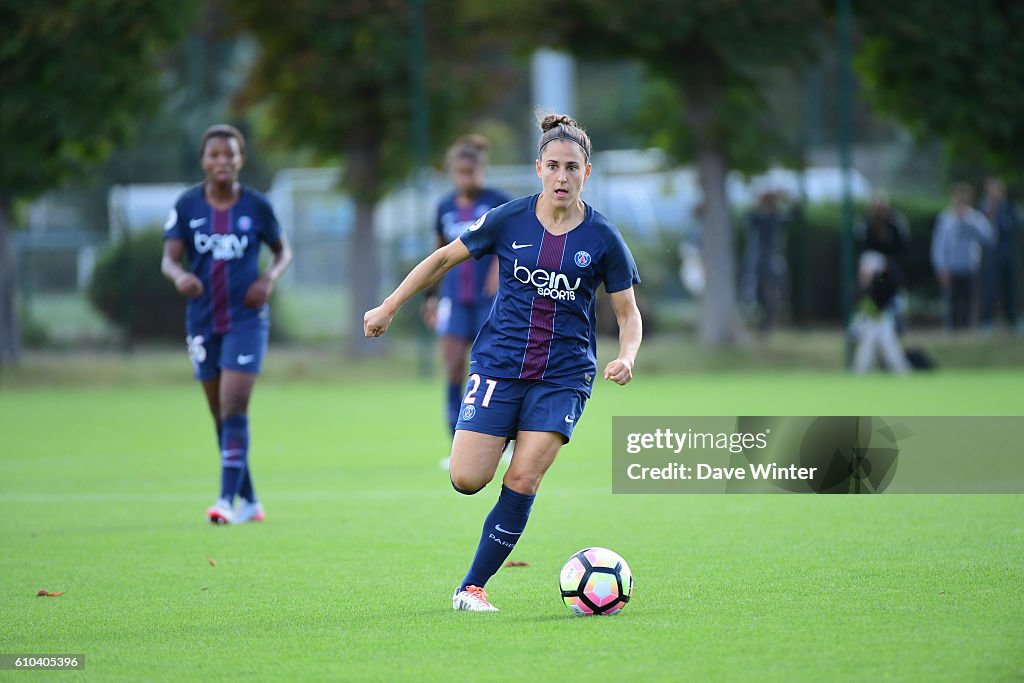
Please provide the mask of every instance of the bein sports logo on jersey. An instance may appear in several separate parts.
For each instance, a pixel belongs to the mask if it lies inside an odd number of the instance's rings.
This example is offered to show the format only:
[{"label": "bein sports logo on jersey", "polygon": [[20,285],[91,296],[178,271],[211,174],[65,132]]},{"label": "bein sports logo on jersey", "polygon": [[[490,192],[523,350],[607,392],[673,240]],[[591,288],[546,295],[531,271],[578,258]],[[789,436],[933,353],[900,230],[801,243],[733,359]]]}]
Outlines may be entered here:
[{"label": "bein sports logo on jersey", "polygon": [[201,255],[211,251],[214,260],[228,261],[242,258],[248,245],[248,236],[239,237],[233,234],[207,234],[196,232],[194,236],[194,244],[197,252]]},{"label": "bein sports logo on jersey", "polygon": [[556,300],[568,300],[575,301],[575,292],[579,287],[581,280],[577,277],[574,284],[570,285],[568,276],[563,273],[538,269],[531,271],[528,267],[519,265],[517,258],[514,263],[513,273],[516,280],[524,284],[531,285],[537,288],[537,295],[545,297],[549,297]]}]

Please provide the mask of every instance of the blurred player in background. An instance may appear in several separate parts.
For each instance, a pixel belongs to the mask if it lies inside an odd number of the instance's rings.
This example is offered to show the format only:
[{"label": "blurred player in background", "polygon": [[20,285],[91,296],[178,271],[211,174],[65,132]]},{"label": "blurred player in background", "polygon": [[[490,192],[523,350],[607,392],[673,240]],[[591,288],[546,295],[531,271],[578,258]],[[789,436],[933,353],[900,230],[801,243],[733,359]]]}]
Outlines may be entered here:
[{"label": "blurred player in background", "polygon": [[[461,263],[445,276],[440,283],[440,294],[430,291],[424,306],[424,318],[427,325],[436,330],[441,339],[446,379],[446,414],[450,431],[454,435],[466,379],[468,354],[472,344],[489,313],[498,284],[498,263],[492,255],[478,261]],[[484,185],[490,143],[484,136],[473,134],[460,137],[449,149],[446,156],[446,166],[456,190],[442,198],[438,207],[436,224],[437,248],[441,248],[455,240],[471,225],[491,209],[507,202],[509,197]]]},{"label": "blurred player in background", "polygon": [[494,477],[506,439],[515,437],[517,444],[497,501],[486,520],[472,565],[452,597],[454,610],[497,611],[482,588],[511,552],[524,531],[541,480],[580,419],[597,372],[595,302],[597,287],[603,283],[610,297],[619,328],[619,353],[604,369],[603,377],[623,386],[629,382],[642,335],[642,323],[632,287],[640,280],[632,257],[617,229],[579,197],[590,171],[591,142],[585,132],[567,115],[549,115],[542,120],[536,169],[543,186],[540,194],[516,199],[485,214],[455,240],[434,252],[416,267],[382,304],[364,315],[364,333],[372,338],[385,333],[399,307],[464,260],[495,254],[499,261],[499,286],[492,310],[472,347],[469,378],[452,447],[449,473],[454,489],[469,496],[482,490]]},{"label": "blurred player in background", "polygon": [[[208,521],[217,524],[263,521],[265,514],[255,494],[248,459],[249,444],[248,403],[267,347],[270,320],[268,303],[274,283],[289,266],[293,256],[267,198],[238,182],[239,172],[244,163],[245,143],[240,131],[224,124],[209,127],[200,142],[200,164],[206,176],[205,181],[181,194],[165,225],[162,272],[188,300],[186,317],[187,345],[196,378],[200,380],[216,426],[222,466],[220,496],[206,512]],[[261,243],[268,244],[273,256],[265,272],[258,272]],[[233,507],[236,496],[241,499],[238,508]],[[189,269],[182,265],[186,253]]]}]

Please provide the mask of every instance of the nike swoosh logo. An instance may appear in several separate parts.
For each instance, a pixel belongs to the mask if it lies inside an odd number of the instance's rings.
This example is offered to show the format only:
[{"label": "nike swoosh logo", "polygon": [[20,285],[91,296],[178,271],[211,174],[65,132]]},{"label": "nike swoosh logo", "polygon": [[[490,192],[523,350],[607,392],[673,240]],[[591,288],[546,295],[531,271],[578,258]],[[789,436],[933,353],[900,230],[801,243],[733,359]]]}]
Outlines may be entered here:
[{"label": "nike swoosh logo", "polygon": [[500,524],[496,524],[494,528],[499,532],[511,535],[520,535],[524,532],[513,532],[505,530],[501,528]]},{"label": "nike swoosh logo", "polygon": [[517,250],[519,249],[529,247],[534,245],[532,244],[518,244],[514,241],[511,246],[513,250]]},{"label": "nike swoosh logo", "polygon": [[189,219],[189,228],[195,229],[203,225],[207,222],[207,218],[203,218]]},{"label": "nike swoosh logo", "polygon": [[574,422],[574,418],[571,416],[566,416],[565,418],[565,422],[569,424],[571,424]]},{"label": "nike swoosh logo", "polygon": [[246,365],[253,362],[255,359],[255,354],[249,355],[238,355],[237,360],[238,364],[242,365]]}]

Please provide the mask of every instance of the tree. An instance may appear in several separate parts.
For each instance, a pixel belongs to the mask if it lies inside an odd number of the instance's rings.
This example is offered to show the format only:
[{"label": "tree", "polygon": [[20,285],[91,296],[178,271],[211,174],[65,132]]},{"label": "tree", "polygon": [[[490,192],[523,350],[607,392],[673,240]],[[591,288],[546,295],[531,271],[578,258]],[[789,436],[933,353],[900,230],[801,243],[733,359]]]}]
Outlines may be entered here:
[{"label": "tree", "polygon": [[495,6],[494,12],[506,12],[528,28],[526,45],[551,44],[584,56],[632,59],[640,61],[650,73],[670,84],[678,96],[679,110],[669,108],[661,113],[666,126],[688,131],[687,144],[676,151],[688,151],[696,165],[704,197],[704,246],[707,280],[700,337],[710,345],[730,345],[745,335],[737,309],[735,262],[731,217],[725,193],[725,177],[739,149],[750,149],[749,141],[742,146],[729,144],[734,138],[765,134],[756,105],[759,80],[772,68],[796,66],[811,56],[824,14],[818,0],[641,0],[568,0],[558,5],[558,19],[552,17],[548,5],[522,0]]},{"label": "tree", "polygon": [[874,102],[881,111],[895,116],[919,136],[938,138],[946,142],[952,154],[971,160],[980,159],[1005,172],[1020,173],[1020,161],[1024,154],[1024,12],[1024,4],[1010,0],[981,0],[969,3],[937,3],[926,0],[909,0],[896,5],[880,0],[866,0],[855,5],[864,42],[854,64]]},{"label": "tree", "polygon": [[0,0],[0,25],[5,33],[0,45],[0,214],[0,363],[16,362],[19,352],[18,326],[15,302],[16,282],[14,259],[9,237],[14,201],[31,198],[70,179],[83,176],[132,134],[142,117],[157,103],[159,56],[177,38],[191,13],[191,4],[148,2],[144,0],[38,0],[34,2]]},{"label": "tree", "polygon": [[[479,26],[453,19],[458,15],[458,0],[352,0],[348,2],[254,3],[238,0],[233,7],[259,41],[261,51],[249,81],[247,101],[266,103],[273,130],[279,144],[314,148],[324,160],[344,159],[343,184],[355,203],[355,223],[348,268],[354,314],[349,326],[353,353],[367,353],[380,345],[369,346],[363,338],[361,312],[379,304],[381,266],[374,224],[374,206],[392,184],[407,177],[412,166],[412,145],[414,69],[424,68],[432,134],[444,140],[474,99],[486,92],[482,79],[495,76],[485,68]],[[427,58],[422,62],[411,51],[415,35],[417,7],[423,7]]]}]

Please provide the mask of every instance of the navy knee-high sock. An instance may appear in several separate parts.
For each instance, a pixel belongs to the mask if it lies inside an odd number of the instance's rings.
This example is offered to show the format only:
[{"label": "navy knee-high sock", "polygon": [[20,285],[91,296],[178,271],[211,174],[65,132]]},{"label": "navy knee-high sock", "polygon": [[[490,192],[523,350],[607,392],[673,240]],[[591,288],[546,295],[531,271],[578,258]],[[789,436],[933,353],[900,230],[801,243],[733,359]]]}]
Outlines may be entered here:
[{"label": "navy knee-high sock", "polygon": [[[251,479],[251,468],[247,462],[238,493],[239,497],[250,503],[255,503],[257,499]],[[218,450],[220,450],[223,437],[223,428],[217,425],[217,436]]]},{"label": "navy knee-high sock", "polygon": [[224,419],[222,428],[221,455],[222,465],[220,498],[231,503],[239,491],[247,466],[247,461],[249,441],[248,418],[244,415],[228,417]]},{"label": "navy knee-high sock", "polygon": [[497,502],[485,520],[480,541],[470,569],[460,585],[459,590],[464,590],[467,586],[474,585],[482,588],[497,571],[514,548],[525,528],[535,496],[535,494],[522,494],[508,488],[503,485]]},{"label": "navy knee-high sock", "polygon": [[447,409],[446,413],[450,428],[451,433],[454,435],[461,408],[462,398],[462,385],[455,383],[449,383],[447,386]]},{"label": "navy knee-high sock", "polygon": [[247,463],[242,478],[238,494],[239,497],[249,503],[254,503],[257,499],[251,479],[251,466]]}]

